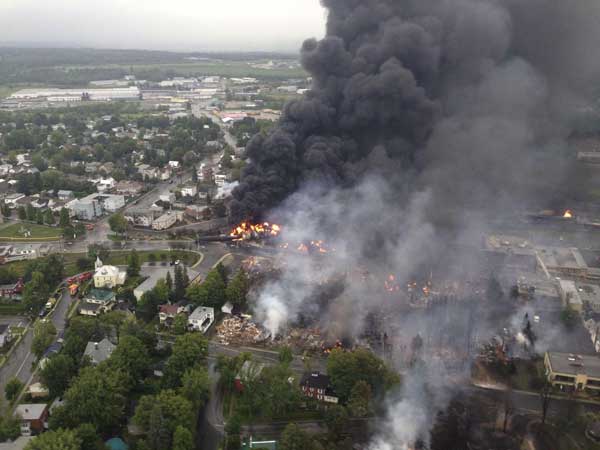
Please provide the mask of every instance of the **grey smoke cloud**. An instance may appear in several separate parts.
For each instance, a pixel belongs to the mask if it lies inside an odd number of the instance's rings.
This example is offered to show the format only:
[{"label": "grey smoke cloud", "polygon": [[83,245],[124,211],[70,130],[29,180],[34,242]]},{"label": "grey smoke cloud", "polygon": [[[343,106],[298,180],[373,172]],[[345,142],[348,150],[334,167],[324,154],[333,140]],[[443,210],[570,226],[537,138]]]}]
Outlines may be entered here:
[{"label": "grey smoke cloud", "polygon": [[[483,270],[479,261],[455,244],[466,242],[476,246],[485,231],[487,220],[560,197],[568,187],[569,169],[560,152],[570,131],[566,118],[580,101],[588,96],[600,71],[593,46],[600,42],[600,6],[583,0],[567,4],[558,0],[322,0],[329,12],[326,38],[303,43],[302,63],[313,76],[313,88],[304,98],[287,105],[279,126],[270,135],[253,138],[246,151],[251,161],[235,191],[231,219],[270,216],[286,225],[284,237],[292,241],[323,239],[337,251],[321,260],[291,253],[284,257],[282,275],[255,296],[258,316],[275,332],[313,311],[326,329],[359,337],[368,313],[395,311],[389,296],[381,295],[383,275],[393,272],[401,286],[433,261],[446,277],[460,277]],[[401,449],[426,436],[436,412],[446,406],[452,387],[436,377],[438,361],[429,356],[424,366],[436,368],[410,376],[400,400],[391,403],[387,421],[372,443],[371,450]],[[397,339],[405,341],[425,329],[444,346],[467,347],[469,322],[448,320],[448,309],[425,314],[387,314],[386,322],[401,331]],[[344,274],[343,291],[323,304],[309,287],[317,280],[339,277]],[[484,339],[494,334],[494,317],[483,317],[487,330],[479,336]],[[441,386],[436,395],[420,395],[434,385]],[[355,269],[370,274],[363,279]]]}]

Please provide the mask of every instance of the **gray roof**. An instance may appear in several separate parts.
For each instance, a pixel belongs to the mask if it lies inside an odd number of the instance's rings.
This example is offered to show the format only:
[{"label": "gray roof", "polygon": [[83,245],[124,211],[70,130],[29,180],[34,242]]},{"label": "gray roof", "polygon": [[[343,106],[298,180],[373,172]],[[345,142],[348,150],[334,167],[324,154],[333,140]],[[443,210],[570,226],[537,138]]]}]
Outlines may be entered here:
[{"label": "gray roof", "polygon": [[105,337],[102,341],[98,342],[88,342],[85,350],[84,355],[89,357],[93,363],[97,364],[102,362],[109,358],[113,351],[115,350],[116,346]]},{"label": "gray roof", "polygon": [[600,378],[600,357],[595,355],[583,355],[567,353],[553,352],[547,352],[548,357],[552,371],[555,372],[572,375],[583,374],[596,378]]},{"label": "gray roof", "polygon": [[14,415],[20,417],[24,420],[36,420],[42,417],[43,414],[47,407],[47,404],[19,404],[15,410]]}]

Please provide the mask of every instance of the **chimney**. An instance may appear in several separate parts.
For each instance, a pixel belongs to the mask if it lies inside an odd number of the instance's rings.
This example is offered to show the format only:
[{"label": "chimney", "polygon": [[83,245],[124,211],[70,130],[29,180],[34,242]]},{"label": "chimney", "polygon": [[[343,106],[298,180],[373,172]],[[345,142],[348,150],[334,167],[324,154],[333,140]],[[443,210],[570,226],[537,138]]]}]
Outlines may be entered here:
[{"label": "chimney", "polygon": [[98,342],[95,342],[94,345],[95,349],[98,350]]}]

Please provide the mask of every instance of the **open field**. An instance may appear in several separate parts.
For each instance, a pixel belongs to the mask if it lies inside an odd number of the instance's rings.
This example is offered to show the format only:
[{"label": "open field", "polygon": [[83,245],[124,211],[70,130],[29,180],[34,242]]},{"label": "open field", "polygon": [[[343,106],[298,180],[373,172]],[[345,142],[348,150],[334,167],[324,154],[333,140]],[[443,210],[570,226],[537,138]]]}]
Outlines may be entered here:
[{"label": "open field", "polygon": [[[60,239],[62,235],[62,229],[57,227],[52,227],[35,224],[24,224],[18,223],[16,224],[12,224],[0,229],[0,240],[16,240],[20,241],[41,240],[45,240]],[[22,230],[27,230],[32,234],[26,238]]]},{"label": "open field", "polygon": [[[142,251],[138,252],[140,263],[152,263],[152,254],[154,256],[156,264],[168,263],[172,259],[177,259],[181,260],[187,264],[192,265],[197,262],[200,256],[198,254],[187,251],[176,250],[172,251]],[[88,257],[86,253],[65,253],[63,256],[66,276],[71,276],[83,271],[78,264],[78,261]],[[129,251],[112,251],[107,259],[103,261],[104,264],[115,265],[127,265],[127,258],[130,253]],[[9,267],[13,269],[18,276],[23,276],[30,261],[23,260],[9,263],[4,266]],[[93,269],[93,262],[91,258],[88,262],[87,270]]]}]

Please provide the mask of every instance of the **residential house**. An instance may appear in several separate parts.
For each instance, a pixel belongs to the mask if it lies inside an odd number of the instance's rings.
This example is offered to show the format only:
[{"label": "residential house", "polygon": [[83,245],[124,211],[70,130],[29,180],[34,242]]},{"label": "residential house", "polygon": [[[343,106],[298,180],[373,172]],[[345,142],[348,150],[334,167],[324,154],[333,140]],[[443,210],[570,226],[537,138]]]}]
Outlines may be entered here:
[{"label": "residential house", "polygon": [[2,348],[9,343],[12,337],[11,332],[10,325],[6,324],[0,324],[0,348]]},{"label": "residential house", "polygon": [[12,193],[14,194],[9,194],[4,197],[4,200],[5,204],[11,208],[16,208],[18,204],[18,201],[26,198],[25,194],[19,193]]},{"label": "residential house", "polygon": [[164,304],[159,306],[159,320],[161,325],[167,326],[171,326],[175,317],[180,314],[184,314],[189,313],[189,308],[185,306],[176,304]]},{"label": "residential house", "polygon": [[214,177],[215,184],[220,187],[221,187],[226,184],[229,180],[229,179],[228,175],[224,174],[215,174]]},{"label": "residential house", "polygon": [[92,365],[96,365],[108,359],[116,348],[116,346],[111,341],[105,338],[98,342],[88,342],[85,349],[83,357],[88,358]]},{"label": "residential house", "polygon": [[561,389],[571,391],[571,390],[592,392],[597,394],[600,393],[600,356],[596,355],[583,355],[555,352],[546,352],[544,357],[545,373],[548,380],[552,385]]},{"label": "residential house", "polygon": [[169,161],[168,164],[172,169],[177,169],[181,166],[180,165],[179,161]]},{"label": "residential house", "polygon": [[142,191],[144,187],[142,183],[134,181],[122,180],[115,185],[114,189],[116,193],[127,196],[134,196],[139,195]]},{"label": "residential house", "polygon": [[29,436],[38,434],[42,432],[47,428],[48,410],[48,404],[20,404],[15,408],[14,416],[21,418],[21,434],[24,436]]},{"label": "residential house", "polygon": [[142,164],[138,166],[138,171],[144,179],[154,179],[158,177],[158,169],[152,167],[147,164]]},{"label": "residential house", "polygon": [[69,211],[70,217],[75,217],[81,220],[91,221],[101,216],[103,212],[102,207],[99,201],[93,198],[87,198],[73,200],[65,204],[65,206]]},{"label": "residential house", "polygon": [[116,182],[113,177],[110,177],[106,178],[100,178],[100,179],[96,181],[96,185],[98,192],[104,192],[110,190],[114,188],[116,184]]},{"label": "residential house", "polygon": [[174,193],[170,192],[167,192],[169,193],[159,195],[159,200],[165,203],[169,203],[171,204],[175,203],[176,197]]},{"label": "residential house", "polygon": [[40,382],[35,382],[37,383],[32,383],[27,389],[27,394],[33,399],[47,398],[49,395],[49,389]]},{"label": "residential house", "polygon": [[173,226],[177,221],[181,214],[173,211],[169,211],[161,216],[154,220],[152,224],[152,229],[159,231],[165,230]]},{"label": "residential house", "polygon": [[126,276],[126,271],[124,271],[115,266],[108,265],[104,265],[98,257],[95,264],[94,282],[94,286],[99,289],[110,289],[124,284]]},{"label": "residential house", "polygon": [[192,330],[199,331],[202,333],[206,333],[214,321],[214,308],[208,307],[199,306],[192,312],[188,319],[188,325]]},{"label": "residential house", "polygon": [[57,195],[58,199],[62,201],[67,201],[72,199],[73,197],[74,199],[74,195],[73,191],[69,190],[58,190]]},{"label": "residential house", "polygon": [[85,166],[85,172],[89,174],[97,173],[99,170],[101,164],[98,162],[87,162]]},{"label": "residential house", "polygon": [[92,288],[85,297],[79,308],[79,312],[81,315],[96,316],[109,311],[116,305],[116,298],[114,292],[110,290]]},{"label": "residential house", "polygon": [[197,186],[193,184],[188,185],[184,186],[181,189],[181,195],[184,197],[195,197],[198,191]]},{"label": "residential house", "polygon": [[184,212],[185,216],[192,220],[197,221],[203,220],[208,209],[208,206],[190,205],[186,207]]},{"label": "residential house", "polygon": [[336,404],[340,401],[331,387],[329,376],[317,372],[313,372],[304,374],[300,382],[300,388],[305,396],[320,401],[328,403]]}]

